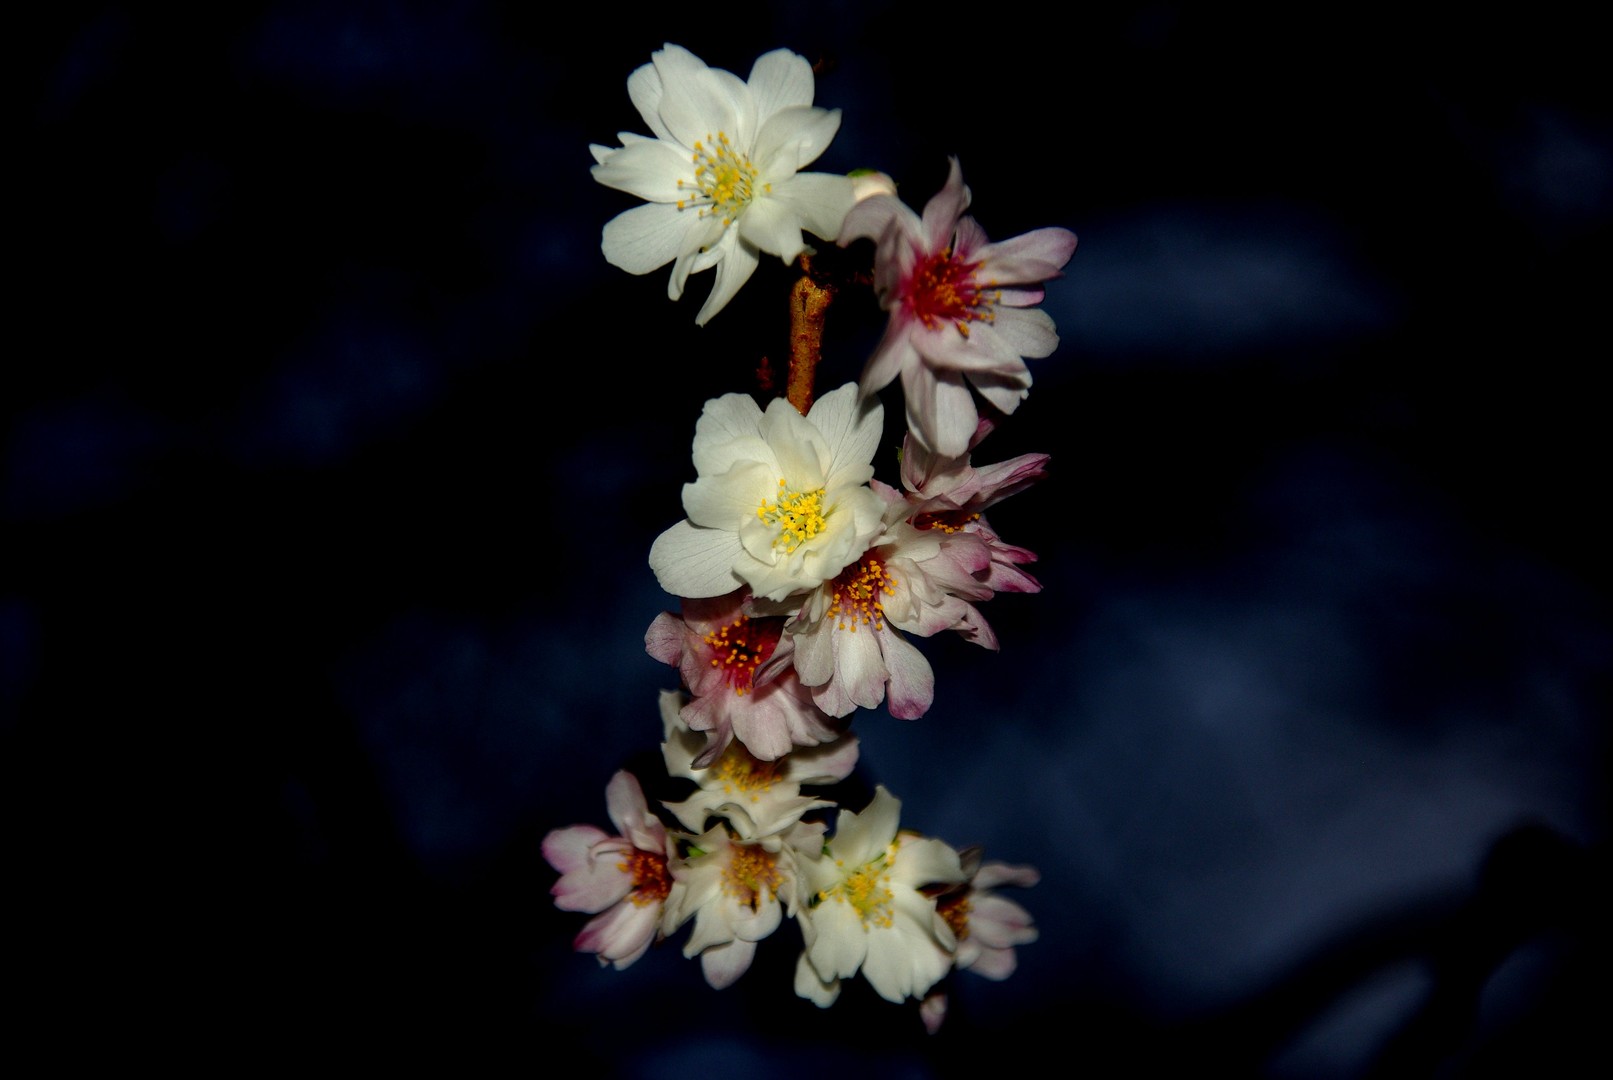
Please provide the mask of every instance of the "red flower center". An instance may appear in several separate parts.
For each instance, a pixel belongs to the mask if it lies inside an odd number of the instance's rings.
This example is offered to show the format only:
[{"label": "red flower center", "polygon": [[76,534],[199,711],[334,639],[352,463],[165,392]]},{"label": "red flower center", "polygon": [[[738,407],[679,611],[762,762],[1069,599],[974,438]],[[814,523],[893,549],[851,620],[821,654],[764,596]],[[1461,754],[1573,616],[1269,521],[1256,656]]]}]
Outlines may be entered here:
[{"label": "red flower center", "polygon": [[743,695],[752,689],[755,670],[771,656],[780,639],[784,620],[780,617],[754,620],[742,614],[731,623],[705,635],[703,640],[713,651],[711,666],[722,669],[725,680],[737,695]]},{"label": "red flower center", "polygon": [[981,264],[965,262],[954,258],[951,249],[922,258],[911,273],[904,289],[903,301],[913,317],[932,330],[943,322],[952,322],[963,336],[968,337],[968,323],[975,321],[993,321],[993,308],[1000,294],[989,286],[983,287],[974,279],[974,272]]}]

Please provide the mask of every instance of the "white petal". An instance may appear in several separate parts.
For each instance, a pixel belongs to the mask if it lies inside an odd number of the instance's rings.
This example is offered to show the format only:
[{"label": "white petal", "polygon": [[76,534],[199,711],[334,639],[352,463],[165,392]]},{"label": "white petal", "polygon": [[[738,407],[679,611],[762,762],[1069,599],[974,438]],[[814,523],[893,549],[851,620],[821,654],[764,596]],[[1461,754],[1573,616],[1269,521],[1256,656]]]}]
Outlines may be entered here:
[{"label": "white petal", "polygon": [[834,858],[848,866],[862,866],[882,854],[895,836],[899,827],[901,803],[882,785],[877,785],[874,796],[867,807],[860,813],[843,810],[839,815],[831,848]]},{"label": "white petal", "polygon": [[704,476],[683,488],[683,506],[690,522],[697,526],[728,532],[738,532],[742,526],[755,520],[756,512],[765,497],[775,492],[776,476],[767,464],[754,461],[741,461],[724,473]]},{"label": "white petal", "polygon": [[811,105],[815,91],[815,82],[811,67],[805,58],[786,49],[778,49],[760,56],[753,65],[747,82],[756,103],[758,122],[764,125],[775,112],[786,107]]},{"label": "white petal", "polygon": [[734,96],[734,85],[721,78],[701,60],[679,46],[668,45],[652,55],[652,60],[664,86],[657,113],[674,140],[690,148],[722,131],[734,136],[740,117],[740,107]]},{"label": "white petal", "polygon": [[749,394],[730,393],[707,401],[697,423],[692,448],[693,463],[699,475],[713,475],[725,472],[743,459],[776,464],[772,451],[761,434],[762,410]]},{"label": "white petal", "polygon": [[785,263],[792,262],[805,246],[802,235],[800,222],[788,206],[771,197],[757,197],[743,212],[737,224],[742,239],[763,252],[780,256]]},{"label": "white petal", "polygon": [[937,372],[922,363],[903,368],[901,374],[909,428],[915,437],[933,451],[945,457],[960,457],[966,452],[969,440],[978,426],[978,415],[968,388],[956,372]]},{"label": "white petal", "polygon": [[962,183],[959,161],[955,157],[949,159],[949,177],[942,190],[929,200],[923,213],[923,229],[927,250],[937,252],[950,247],[953,234],[959,219],[970,202],[971,195],[969,189]]},{"label": "white petal", "polygon": [[774,398],[768,405],[761,425],[762,435],[774,452],[782,478],[799,492],[825,486],[833,458],[832,450],[811,416],[803,417],[785,398]]},{"label": "white petal", "polygon": [[759,259],[756,249],[742,242],[736,242],[717,265],[716,277],[710,293],[695,320],[697,325],[704,325],[731,300],[756,269]]},{"label": "white petal", "polygon": [[883,408],[877,398],[863,399],[859,394],[857,384],[847,383],[817,398],[808,414],[808,419],[825,440],[832,464],[826,482],[833,488],[864,484],[873,474],[871,462],[883,432]]},{"label": "white petal", "polygon": [[[627,86],[630,99],[654,134],[659,138],[671,140],[672,135],[660,118],[659,109],[663,93],[663,84],[655,65],[651,63],[640,66],[629,76]],[[666,49],[676,49],[680,47],[668,45]]]},{"label": "white petal", "polygon": [[768,199],[786,208],[805,230],[827,241],[834,241],[839,235],[846,217],[854,205],[854,187],[850,178],[836,174],[810,172],[801,173],[776,185]]},{"label": "white petal", "polygon": [[650,548],[649,564],[662,588],[673,595],[684,597],[705,597],[726,594],[741,584],[732,569],[741,552],[737,535],[720,530],[699,528],[683,520],[659,535]]},{"label": "white petal", "polygon": [[687,156],[671,144],[653,140],[635,141],[608,155],[590,170],[594,179],[601,184],[653,202],[674,203],[694,192],[693,165]]},{"label": "white petal", "polygon": [[794,982],[795,989],[798,996],[808,999],[821,1008],[826,1008],[834,1004],[839,995],[840,984],[838,979],[822,980],[813,968],[804,950],[798,960]]},{"label": "white petal", "polygon": [[1032,380],[1028,370],[1016,377],[971,372],[969,376],[970,381],[986,400],[1003,413],[1012,414],[1027,396]]},{"label": "white petal", "polygon": [[756,949],[755,942],[736,940],[725,944],[709,948],[700,954],[702,970],[709,985],[715,989],[723,989],[735,982],[751,965]]},{"label": "white petal", "polygon": [[640,784],[632,773],[619,769],[608,783],[606,793],[608,814],[621,835],[641,850],[652,851],[658,850],[664,837],[664,829],[659,820],[650,814]]},{"label": "white petal", "polygon": [[673,267],[668,286],[669,298],[675,300],[681,298],[688,276],[716,265],[735,244],[737,236],[726,229],[719,218],[709,217],[697,218]]},{"label": "white petal", "polygon": [[776,113],[766,121],[758,135],[752,161],[759,171],[761,180],[775,184],[787,179],[819,157],[832,141],[841,123],[841,111],[809,107],[791,107]]},{"label": "white petal", "polygon": [[694,215],[682,213],[672,204],[650,203],[621,213],[604,225],[601,249],[609,263],[631,273],[640,274],[651,272],[685,253],[698,250],[703,224]]},{"label": "white petal", "polygon": [[889,678],[889,689],[887,707],[892,716],[899,719],[916,719],[926,712],[934,698],[934,673],[929,663],[922,653],[893,628],[882,634],[883,655]]},{"label": "white petal", "polygon": [[926,885],[959,883],[966,880],[957,851],[941,841],[933,838],[903,838],[893,871],[893,880],[916,889]]},{"label": "white petal", "polygon": [[820,904],[812,913],[811,922],[817,934],[808,951],[808,959],[815,970],[832,978],[845,978],[854,975],[864,959],[868,943],[868,934],[856,909],[841,898],[831,898]]},{"label": "white petal", "polygon": [[1056,350],[1059,340],[1053,319],[1044,310],[998,307],[993,328],[997,335],[1019,356],[1036,359],[1049,356]]}]

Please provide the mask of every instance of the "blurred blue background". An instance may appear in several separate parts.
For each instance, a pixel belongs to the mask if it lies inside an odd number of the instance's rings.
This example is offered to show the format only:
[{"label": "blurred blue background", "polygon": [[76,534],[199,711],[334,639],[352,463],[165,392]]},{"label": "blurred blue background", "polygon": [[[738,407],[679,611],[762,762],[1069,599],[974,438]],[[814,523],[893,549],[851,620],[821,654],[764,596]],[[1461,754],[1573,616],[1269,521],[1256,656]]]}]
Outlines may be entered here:
[{"label": "blurred blue background", "polygon": [[[928,5],[823,3],[726,11],[279,0],[228,6],[60,5],[35,14],[21,36],[20,147],[12,152],[15,329],[0,383],[0,711],[10,864],[12,1031],[71,1059],[106,1053],[182,1066],[315,1061],[583,1069],[594,1076],[813,1075],[849,1065],[920,1079],[1051,1059],[1090,1076],[1187,1069],[1266,1077],[1590,1075],[1606,1067],[1609,618],[1606,399],[1613,117],[1600,38],[1566,5],[1451,17],[1369,5],[1238,9],[1138,2],[944,17]],[[699,406],[783,355],[786,270],[773,260],[706,329],[692,324],[710,274],[671,304],[662,272],[634,279],[603,262],[598,230],[633,200],[592,183],[587,145],[642,129],[625,78],[666,40],[743,75],[760,52],[788,46],[821,65],[816,102],[845,112],[821,169],[882,168],[921,207],[958,155],[988,235],[1064,225],[1081,244],[1046,303],[1063,336],[1026,403],[979,454],[1051,453],[1048,479],[991,513],[1005,539],[1035,549],[1044,592],[986,604],[1002,652],[930,638],[938,699],[919,722],[862,713],[859,791],[883,782],[904,801],[904,824],[1044,873],[1020,899],[1042,930],[1007,983],[958,974],[939,1036],[855,983],[828,1013],[792,996],[796,930],[787,924],[736,988],[712,992],[676,938],[620,974],[569,948],[583,918],[553,910],[540,838],[558,825],[606,822],[603,789],[614,769],[655,766],[658,693],[676,674],[643,653],[643,630],[666,605],[644,556],[675,519]],[[823,386],[854,378],[882,323],[870,298],[848,294],[831,310]]]}]

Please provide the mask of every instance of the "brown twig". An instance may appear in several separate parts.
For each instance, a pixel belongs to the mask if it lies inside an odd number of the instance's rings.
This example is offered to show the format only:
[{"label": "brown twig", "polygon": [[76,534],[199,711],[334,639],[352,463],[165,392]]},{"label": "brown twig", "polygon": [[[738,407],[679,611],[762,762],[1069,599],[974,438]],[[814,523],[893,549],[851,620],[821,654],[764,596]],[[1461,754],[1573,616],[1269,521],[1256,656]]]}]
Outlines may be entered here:
[{"label": "brown twig", "polygon": [[790,296],[790,355],[785,398],[804,415],[808,412],[813,402],[816,368],[821,357],[823,331],[827,310],[835,295],[832,285],[816,279],[813,274],[809,257],[803,254],[800,259],[802,274],[793,287]]}]

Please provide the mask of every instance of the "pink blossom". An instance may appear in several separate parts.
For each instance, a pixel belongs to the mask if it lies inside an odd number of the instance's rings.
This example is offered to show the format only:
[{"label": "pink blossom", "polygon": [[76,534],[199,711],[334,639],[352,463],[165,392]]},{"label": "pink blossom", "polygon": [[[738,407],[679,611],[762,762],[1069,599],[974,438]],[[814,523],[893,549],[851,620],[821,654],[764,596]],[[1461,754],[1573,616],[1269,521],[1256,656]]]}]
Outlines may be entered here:
[{"label": "pink blossom", "polygon": [[650,813],[639,782],[628,772],[618,770],[606,788],[608,814],[621,835],[612,837],[594,826],[578,825],[551,831],[541,844],[544,857],[562,875],[551,889],[557,908],[595,914],[573,942],[576,951],[596,953],[601,963],[624,969],[643,955],[658,933],[664,909],[675,888],[668,862],[676,856],[672,838],[660,820]]},{"label": "pink blossom", "polygon": [[652,657],[677,667],[692,697],[681,709],[681,720],[690,730],[705,732],[707,743],[693,767],[703,769],[718,759],[734,737],[755,757],[769,761],[782,757],[798,746],[814,746],[834,740],[839,733],[788,664],[773,666],[765,679],[757,679],[758,667],[772,658],[779,646],[784,618],[753,618],[743,612],[744,590],[716,598],[683,600],[681,618],[664,612],[653,621],[646,635],[646,648]]},{"label": "pink blossom", "polygon": [[[919,527],[972,533],[979,537],[991,553],[991,564],[983,581],[993,592],[1039,593],[1041,584],[1020,567],[1038,558],[1025,548],[1004,543],[983,517],[984,510],[1019,492],[1045,475],[1048,454],[1024,454],[1003,462],[978,468],[971,464],[969,452],[952,458],[934,453],[913,438],[911,432],[904,441],[902,457],[902,482],[913,511],[909,520]],[[992,421],[982,418],[967,447],[971,452],[992,429]]]},{"label": "pink blossom", "polygon": [[953,157],[946,185],[925,207],[922,219],[895,196],[875,196],[859,201],[845,217],[839,243],[867,237],[876,241],[874,284],[883,308],[890,313],[886,333],[861,373],[860,392],[871,396],[901,374],[909,429],[927,447],[943,455],[961,456],[977,426],[978,413],[970,387],[1003,413],[1013,413],[1033,382],[1023,359],[1047,357],[1059,342],[1052,318],[1034,306],[1044,298],[1043,282],[1057,277],[1075,250],[1076,235],[1063,228],[1042,228],[993,245],[973,217],[963,215],[972,198]]},{"label": "pink blossom", "polygon": [[1041,877],[1035,867],[997,862],[982,862],[980,848],[972,847],[960,852],[960,861],[969,878],[967,884],[937,897],[937,917],[948,925],[956,936],[955,966],[1000,981],[1012,974],[1017,965],[1015,946],[1036,942],[1038,932],[1029,913],[1017,903],[998,894],[995,889],[1005,885],[1032,887]]}]

